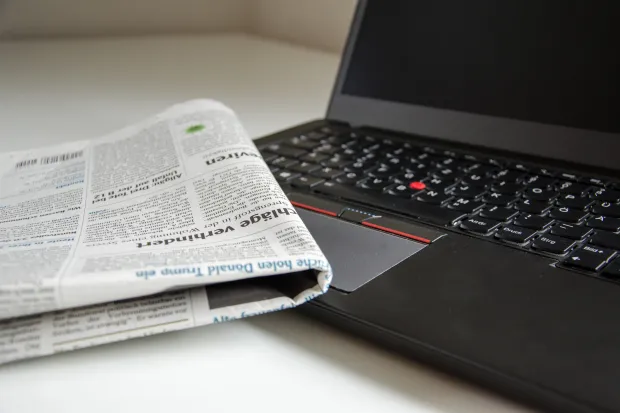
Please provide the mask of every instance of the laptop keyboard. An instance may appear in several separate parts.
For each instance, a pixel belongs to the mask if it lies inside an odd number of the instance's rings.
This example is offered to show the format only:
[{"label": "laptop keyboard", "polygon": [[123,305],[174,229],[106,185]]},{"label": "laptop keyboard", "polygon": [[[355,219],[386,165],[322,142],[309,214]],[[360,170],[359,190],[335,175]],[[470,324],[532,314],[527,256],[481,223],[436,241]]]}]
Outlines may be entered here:
[{"label": "laptop keyboard", "polygon": [[282,184],[332,197],[353,201],[383,209],[531,252],[555,257],[561,266],[581,271],[597,273],[605,277],[620,280],[620,243],[620,183],[605,178],[589,176],[506,160],[447,150],[400,140],[364,135],[352,130],[337,130],[325,127],[315,131],[263,145],[259,149],[277,180]]}]

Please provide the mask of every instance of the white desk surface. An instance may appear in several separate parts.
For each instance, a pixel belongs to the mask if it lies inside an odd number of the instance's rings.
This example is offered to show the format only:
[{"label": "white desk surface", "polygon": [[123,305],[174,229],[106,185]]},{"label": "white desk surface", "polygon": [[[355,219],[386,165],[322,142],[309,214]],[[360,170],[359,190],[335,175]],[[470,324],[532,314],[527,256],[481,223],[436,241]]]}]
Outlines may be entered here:
[{"label": "white desk surface", "polygon": [[[6,365],[0,368],[0,412],[178,412],[358,412],[441,412],[512,413],[530,411],[506,400],[331,329],[291,311],[134,340]],[[172,104],[197,97],[211,97],[222,101],[235,109],[251,135],[256,137],[323,116],[337,69],[338,56],[240,35],[125,38],[97,40],[24,41],[0,44],[0,152],[100,136],[155,113]]]}]

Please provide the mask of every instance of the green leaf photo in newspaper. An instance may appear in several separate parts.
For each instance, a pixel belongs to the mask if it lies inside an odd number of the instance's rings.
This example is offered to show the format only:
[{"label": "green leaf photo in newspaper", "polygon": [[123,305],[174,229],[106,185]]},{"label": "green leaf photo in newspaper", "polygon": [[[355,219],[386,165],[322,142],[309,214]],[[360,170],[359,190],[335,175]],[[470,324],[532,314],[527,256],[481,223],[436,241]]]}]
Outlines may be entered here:
[{"label": "green leaf photo in newspaper", "polygon": [[190,127],[186,128],[186,133],[190,134],[199,132],[205,129],[205,125],[201,124],[195,124],[197,125],[188,126]]}]

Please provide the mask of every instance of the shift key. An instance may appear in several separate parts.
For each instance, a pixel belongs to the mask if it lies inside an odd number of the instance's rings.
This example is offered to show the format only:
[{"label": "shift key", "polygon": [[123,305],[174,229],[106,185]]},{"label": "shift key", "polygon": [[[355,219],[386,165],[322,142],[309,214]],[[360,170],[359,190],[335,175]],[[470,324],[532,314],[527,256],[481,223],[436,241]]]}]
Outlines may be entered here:
[{"label": "shift key", "polygon": [[403,215],[410,216],[439,225],[452,225],[457,221],[466,216],[466,214],[462,212],[442,208],[438,206],[417,201],[401,199],[393,196],[381,195],[381,194],[355,187],[347,186],[331,182],[325,182],[312,188],[313,191],[344,199],[353,201],[374,207],[396,212]]}]

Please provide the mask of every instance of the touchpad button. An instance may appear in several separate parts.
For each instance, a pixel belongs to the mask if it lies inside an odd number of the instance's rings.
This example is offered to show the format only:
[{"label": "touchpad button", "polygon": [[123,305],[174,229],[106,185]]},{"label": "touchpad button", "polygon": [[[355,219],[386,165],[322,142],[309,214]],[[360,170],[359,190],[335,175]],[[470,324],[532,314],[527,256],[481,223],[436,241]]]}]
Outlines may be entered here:
[{"label": "touchpad button", "polygon": [[311,233],[332,266],[334,277],[332,281],[332,287],[345,292],[352,292],[363,285],[424,248],[427,244],[424,244],[351,223],[343,220],[297,208],[297,212]]}]

